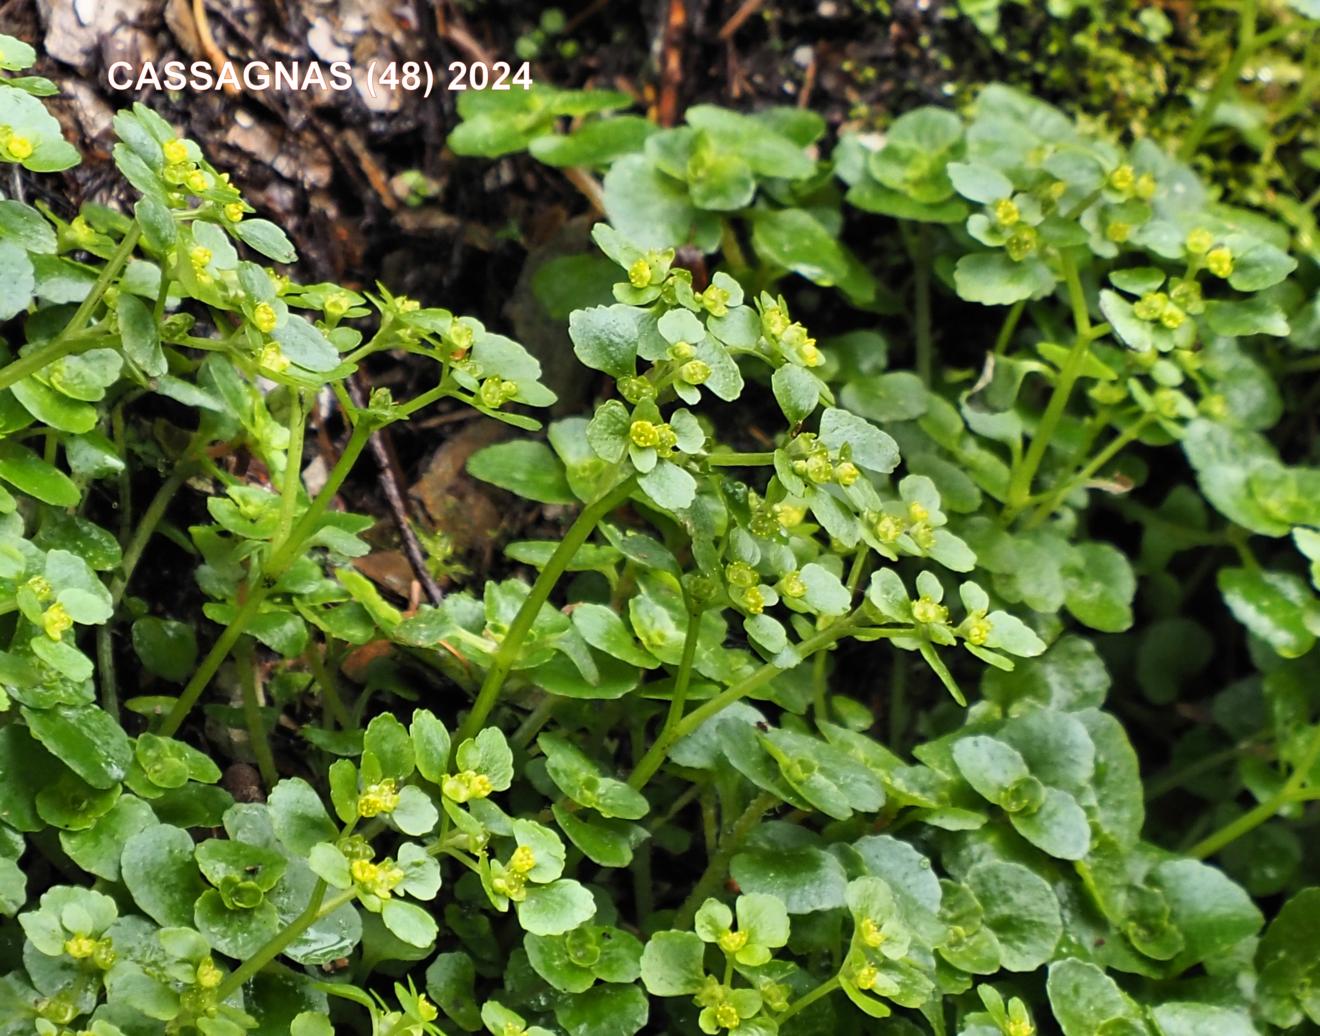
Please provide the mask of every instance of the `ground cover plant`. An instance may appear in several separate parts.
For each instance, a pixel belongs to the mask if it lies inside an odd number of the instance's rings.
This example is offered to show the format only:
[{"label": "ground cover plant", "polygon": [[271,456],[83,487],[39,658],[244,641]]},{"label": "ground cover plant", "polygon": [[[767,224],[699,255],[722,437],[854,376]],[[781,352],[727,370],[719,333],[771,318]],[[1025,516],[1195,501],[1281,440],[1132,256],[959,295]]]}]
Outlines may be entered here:
[{"label": "ground cover plant", "polygon": [[[538,87],[462,96],[450,148],[473,163],[519,156],[559,169],[604,208],[588,252],[547,262],[534,286],[548,312],[560,314],[593,404],[561,415],[534,353],[475,319],[389,292],[298,282],[295,248],[190,141],[142,104],[116,115],[114,163],[137,199],[127,211],[0,199],[0,636],[0,1032],[100,1036],[470,1032],[625,1036],[638,1032],[1163,1035],[1311,1032],[1320,1024],[1320,905],[1313,803],[1320,794],[1320,476],[1314,445],[1320,274],[1304,225],[1230,203],[1176,140],[1127,140],[1006,85],[987,85],[965,110],[921,106],[873,134],[830,135],[810,110],[692,106],[674,128],[632,114],[627,94]],[[471,455],[470,474],[558,517],[502,548],[507,564],[426,604],[392,597],[363,573],[376,519],[343,506],[353,480],[369,478],[372,434],[435,408],[505,423],[510,436]],[[79,161],[45,106],[30,47],[0,35],[0,160],[51,174]],[[359,394],[353,372],[407,364],[417,392]],[[146,591],[151,566],[181,565],[176,596]],[[1315,29],[1303,4],[1280,25]]]}]

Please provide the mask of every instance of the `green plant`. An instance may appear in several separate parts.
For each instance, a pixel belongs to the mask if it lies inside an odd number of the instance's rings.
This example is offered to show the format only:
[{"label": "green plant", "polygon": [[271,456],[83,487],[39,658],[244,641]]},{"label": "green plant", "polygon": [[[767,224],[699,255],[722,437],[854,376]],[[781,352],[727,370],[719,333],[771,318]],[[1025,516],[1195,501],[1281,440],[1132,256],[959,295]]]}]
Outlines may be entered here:
[{"label": "green plant", "polygon": [[[472,475],[533,502],[579,509],[559,537],[507,543],[513,573],[404,612],[353,566],[371,519],[336,508],[372,431],[445,399],[531,433],[547,405],[538,362],[519,345],[469,319],[378,290],[299,284],[239,255],[238,245],[282,265],[297,257],[236,189],[149,109],[117,115],[115,163],[140,197],[131,216],[90,207],[70,221],[0,201],[0,284],[8,324],[23,336],[0,367],[0,1033],[1265,1033],[1320,1024],[1314,862],[1300,820],[1317,795],[1320,496],[1302,421],[1313,393],[1316,268],[1289,255],[1287,234],[1257,214],[1213,203],[1197,175],[1149,140],[1127,149],[1036,99],[990,86],[967,115],[922,108],[897,119],[882,143],[846,136],[826,160],[810,113],[691,109],[685,127],[600,115],[560,134],[559,119],[613,111],[626,99],[546,89],[464,97],[455,149],[490,156],[527,148],[542,161],[604,174],[603,261],[567,259],[547,281],[561,295],[614,301],[572,309],[567,334],[607,398],[521,438],[472,455]],[[1208,696],[1213,725],[1166,746],[1156,712],[1246,627],[1250,660]],[[20,80],[0,82],[2,156],[49,169],[72,160]],[[129,591],[166,537],[187,553],[212,627],[195,629],[189,596],[151,601]],[[380,390],[354,407],[344,382],[368,358],[407,359],[431,386],[405,403]],[[311,400],[338,399],[347,440],[314,494],[304,485]],[[216,759],[247,755],[266,800],[234,802]],[[889,369],[877,312],[911,338],[914,371]],[[1164,794],[1214,802],[1193,822],[1159,811]],[[1129,728],[1169,769],[1144,786]],[[304,760],[282,758],[281,715],[298,724]],[[817,339],[795,315],[816,308],[834,335]],[[895,247],[854,252],[859,224]],[[985,305],[1004,313],[992,336],[980,332]],[[0,36],[6,66],[32,54]]]}]

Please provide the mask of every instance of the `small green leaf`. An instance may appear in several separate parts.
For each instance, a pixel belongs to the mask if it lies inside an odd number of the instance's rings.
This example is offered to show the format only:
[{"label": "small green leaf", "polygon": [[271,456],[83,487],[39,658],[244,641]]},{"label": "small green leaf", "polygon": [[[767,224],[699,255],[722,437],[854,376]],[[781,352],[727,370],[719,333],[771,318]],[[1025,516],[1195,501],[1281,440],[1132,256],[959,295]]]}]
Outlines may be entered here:
[{"label": "small green leaf", "polygon": [[1292,573],[1234,567],[1220,569],[1217,580],[1225,602],[1234,615],[1250,632],[1264,640],[1284,658],[1297,658],[1311,650],[1320,634],[1320,601],[1303,580]]},{"label": "small green leaf", "polygon": [[421,906],[396,899],[392,899],[385,902],[381,910],[381,919],[390,932],[409,945],[421,948],[428,948],[433,944],[438,933],[437,924],[430,914]]},{"label": "small green leaf", "polygon": [[705,944],[695,933],[684,931],[662,931],[654,934],[646,944],[641,960],[641,979],[648,992],[656,996],[669,997],[693,994],[700,988],[705,974],[704,965]]},{"label": "small green leaf", "polygon": [[139,908],[161,925],[191,927],[194,921],[194,905],[206,887],[194,859],[194,842],[185,830],[166,824],[160,824],[143,830],[129,839],[124,846],[121,862],[121,871],[123,879]]},{"label": "small green leaf", "polygon": [[969,301],[990,305],[1010,305],[1017,302],[1045,296],[1053,288],[1055,281],[1050,269],[1042,260],[1032,257],[1016,262],[1004,253],[996,251],[984,251],[962,256],[955,269],[955,283],[959,296]]},{"label": "small green leaf", "polygon": [[574,312],[569,319],[569,333],[577,356],[586,366],[605,372],[616,378],[631,376],[635,373],[637,343],[641,338],[646,311],[635,307],[617,304],[609,307],[601,306]]},{"label": "small green leaf", "polygon": [[1063,931],[1058,900],[1048,884],[1027,867],[1014,863],[993,861],[977,864],[966,874],[966,883],[985,910],[985,922],[1000,941],[1002,967],[1011,971],[1033,971],[1050,959]]},{"label": "small green leaf", "polygon": [[1108,544],[1090,542],[1079,544],[1075,549],[1074,558],[1064,570],[1067,609],[1078,620],[1095,629],[1105,632],[1121,632],[1131,627],[1133,621],[1132,602],[1136,587],[1135,578],[1126,555]]},{"label": "small green leaf", "polygon": [[462,952],[440,953],[428,967],[426,973],[426,990],[431,999],[462,1029],[469,1032],[478,1030],[481,1026],[481,1013],[477,1006],[475,991],[475,969],[471,956]]},{"label": "small green leaf", "polygon": [[61,705],[48,709],[36,710],[23,707],[23,714],[34,737],[93,787],[108,788],[122,780],[127,773],[132,757],[132,746],[123,730],[110,714],[92,705],[76,706]]},{"label": "small green leaf", "polygon": [[652,470],[638,476],[638,485],[657,506],[670,511],[681,511],[690,506],[694,500],[697,486],[694,477],[684,469],[669,461],[660,461]]},{"label": "small green leaf", "polygon": [[573,879],[560,879],[548,884],[528,887],[525,899],[517,904],[518,920],[525,931],[538,935],[557,935],[570,930],[590,919],[596,912],[595,900],[586,888]]},{"label": "small green leaf", "polygon": [[18,489],[43,502],[59,507],[73,507],[79,502],[81,495],[76,485],[65,475],[47,463],[30,450],[11,440],[0,442],[0,479],[9,483]]},{"label": "small green leaf", "polygon": [[641,989],[632,985],[601,985],[565,1000],[556,1007],[555,1018],[571,1036],[632,1036],[646,1025],[649,1014],[649,1005]]},{"label": "small green leaf", "polygon": [[12,241],[0,240],[0,321],[8,320],[26,310],[31,301],[35,285],[35,277],[32,263],[24,249]]},{"label": "small green leaf", "polygon": [[296,262],[298,258],[295,248],[283,230],[270,221],[263,219],[245,219],[232,227],[232,231],[246,244],[258,252],[278,263],[289,264]]},{"label": "small green leaf", "polygon": [[195,632],[192,625],[148,615],[133,622],[131,637],[134,650],[148,671],[164,679],[179,683],[184,682],[192,673],[196,663],[197,647]]},{"label": "small green leaf", "polygon": [[547,504],[576,504],[578,500],[569,487],[562,463],[549,447],[543,443],[531,440],[517,440],[486,447],[473,454],[467,462],[467,470],[472,476],[528,499]]}]

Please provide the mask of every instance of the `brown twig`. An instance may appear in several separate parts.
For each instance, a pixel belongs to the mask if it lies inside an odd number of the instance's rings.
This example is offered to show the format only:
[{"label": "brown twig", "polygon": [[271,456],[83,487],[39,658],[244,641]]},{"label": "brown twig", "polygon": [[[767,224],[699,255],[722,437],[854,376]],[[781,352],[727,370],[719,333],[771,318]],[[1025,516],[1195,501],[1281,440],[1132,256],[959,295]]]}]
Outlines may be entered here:
[{"label": "brown twig", "polygon": [[393,211],[399,207],[399,202],[393,192],[387,175],[372,155],[357,131],[350,128],[341,131],[343,141],[352,152],[368,182],[386,209]]},{"label": "brown twig", "polygon": [[730,40],[746,21],[762,7],[764,0],[745,0],[721,28],[718,34],[718,39],[725,41]]},{"label": "brown twig", "polygon": [[598,214],[605,215],[604,193],[601,183],[586,169],[579,167],[565,167],[561,171],[564,176],[592,206]]},{"label": "brown twig", "polygon": [[[417,579],[433,604],[438,605],[443,601],[443,592],[427,568],[421,545],[411,524],[400,485],[401,479],[397,459],[386,430],[379,429],[370,436],[369,445],[381,471],[381,482],[394,520],[403,542],[404,552]],[[366,395],[359,382],[360,372],[346,380],[350,398],[356,407],[366,408]]]},{"label": "brown twig", "polygon": [[471,33],[456,12],[450,9],[450,5],[442,1],[435,4],[437,34],[465,55],[469,60],[490,66],[494,59],[490,53]]},{"label": "brown twig", "polygon": [[669,0],[662,39],[661,74],[656,120],[663,127],[672,127],[677,123],[679,112],[679,89],[683,74],[683,39],[686,33],[688,16],[685,0]]},{"label": "brown twig", "polygon": [[803,87],[797,103],[799,108],[807,109],[816,81],[818,64],[816,52],[813,47],[810,60],[805,72]]},{"label": "brown twig", "polygon": [[[207,60],[214,66],[216,74],[220,75],[230,62],[229,58],[216,42],[211,31],[203,0],[192,0],[191,11],[201,47]],[[241,87],[227,80],[223,84],[224,92],[232,97],[242,94]]]}]

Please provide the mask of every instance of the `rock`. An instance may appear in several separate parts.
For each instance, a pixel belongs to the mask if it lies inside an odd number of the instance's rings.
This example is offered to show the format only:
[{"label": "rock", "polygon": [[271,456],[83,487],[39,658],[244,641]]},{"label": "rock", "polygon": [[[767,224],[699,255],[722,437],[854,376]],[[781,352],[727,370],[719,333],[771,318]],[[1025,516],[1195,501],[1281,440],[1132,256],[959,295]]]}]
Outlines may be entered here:
[{"label": "rock", "polygon": [[44,46],[50,56],[83,72],[91,71],[98,50],[105,61],[126,60],[138,65],[141,60],[155,56],[154,45],[145,29],[158,20],[161,8],[152,0],[38,0],[38,10],[46,31]]}]

